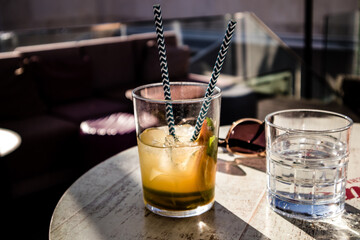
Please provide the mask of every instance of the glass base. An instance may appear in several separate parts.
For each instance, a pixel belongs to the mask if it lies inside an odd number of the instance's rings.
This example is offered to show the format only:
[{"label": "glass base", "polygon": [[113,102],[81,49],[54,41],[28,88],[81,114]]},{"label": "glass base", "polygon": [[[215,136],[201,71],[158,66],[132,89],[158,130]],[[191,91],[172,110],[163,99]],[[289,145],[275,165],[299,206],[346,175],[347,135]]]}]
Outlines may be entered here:
[{"label": "glass base", "polygon": [[176,211],[172,210],[168,210],[160,209],[151,205],[147,203],[145,203],[146,208],[152,212],[158,215],[168,217],[179,218],[183,218],[188,217],[197,216],[209,210],[213,206],[214,202],[214,201],[211,202],[205,205],[200,206],[194,209],[181,211],[182,210]]},{"label": "glass base", "polygon": [[299,201],[281,198],[281,197],[268,193],[267,198],[268,198],[268,202],[272,210],[286,217],[299,219],[304,220],[316,220],[336,217],[344,212],[344,203],[339,201],[331,203],[327,203],[315,205],[311,204],[304,204],[303,202]]}]

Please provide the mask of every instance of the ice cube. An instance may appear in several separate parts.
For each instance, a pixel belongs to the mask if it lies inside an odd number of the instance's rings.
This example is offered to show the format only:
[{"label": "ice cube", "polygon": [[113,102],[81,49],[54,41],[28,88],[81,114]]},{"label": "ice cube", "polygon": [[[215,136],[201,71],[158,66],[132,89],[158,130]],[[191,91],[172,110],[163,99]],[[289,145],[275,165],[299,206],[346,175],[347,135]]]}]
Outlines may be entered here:
[{"label": "ice cube", "polygon": [[165,145],[167,147],[171,147],[175,146],[176,142],[174,137],[171,135],[167,135],[165,138],[164,146]]},{"label": "ice cube", "polygon": [[164,173],[155,168],[152,168],[150,174],[149,180],[152,181],[157,177],[162,174]]},{"label": "ice cube", "polygon": [[195,161],[194,163],[195,160],[194,155],[195,157],[195,152],[199,150],[199,147],[175,147],[177,148],[172,148],[171,153],[171,160],[175,167],[179,170],[183,172],[184,171],[188,171],[192,168],[194,167]]}]

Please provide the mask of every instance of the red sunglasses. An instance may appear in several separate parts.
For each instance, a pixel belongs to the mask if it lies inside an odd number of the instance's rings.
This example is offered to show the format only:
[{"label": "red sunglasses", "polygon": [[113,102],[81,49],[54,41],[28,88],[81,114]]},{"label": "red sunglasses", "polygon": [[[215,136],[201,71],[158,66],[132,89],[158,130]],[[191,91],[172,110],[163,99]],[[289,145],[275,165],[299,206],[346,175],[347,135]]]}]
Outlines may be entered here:
[{"label": "red sunglasses", "polygon": [[230,152],[235,154],[252,157],[259,156],[265,156],[265,139],[264,122],[257,119],[249,118],[245,118],[237,121],[232,124],[225,139],[219,139],[219,146],[224,147]]}]

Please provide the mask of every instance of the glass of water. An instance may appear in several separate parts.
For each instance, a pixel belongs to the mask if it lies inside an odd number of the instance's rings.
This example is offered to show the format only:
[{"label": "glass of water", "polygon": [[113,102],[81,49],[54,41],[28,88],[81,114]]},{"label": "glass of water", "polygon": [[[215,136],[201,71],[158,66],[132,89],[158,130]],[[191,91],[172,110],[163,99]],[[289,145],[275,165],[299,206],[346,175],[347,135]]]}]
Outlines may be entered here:
[{"label": "glass of water", "polygon": [[351,129],[353,122],[349,117],[337,113],[326,111],[302,109],[295,109],[276,112],[267,115],[265,119],[266,127],[267,184],[267,197],[271,208],[276,212],[288,217],[311,220],[333,217],[339,215],[344,211],[345,199],[345,188],[349,155],[349,142]]}]

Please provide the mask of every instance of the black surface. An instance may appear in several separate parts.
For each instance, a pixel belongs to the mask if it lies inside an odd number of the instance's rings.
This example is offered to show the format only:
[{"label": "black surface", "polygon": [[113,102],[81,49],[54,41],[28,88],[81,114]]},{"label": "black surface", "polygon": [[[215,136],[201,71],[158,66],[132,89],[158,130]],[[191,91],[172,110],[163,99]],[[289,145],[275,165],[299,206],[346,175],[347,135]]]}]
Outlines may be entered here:
[{"label": "black surface", "polygon": [[13,199],[7,208],[5,215],[4,235],[2,235],[7,237],[1,239],[22,239],[35,240],[49,239],[49,229],[51,217],[57,203],[70,184],[66,184],[59,186],[19,198]]}]

